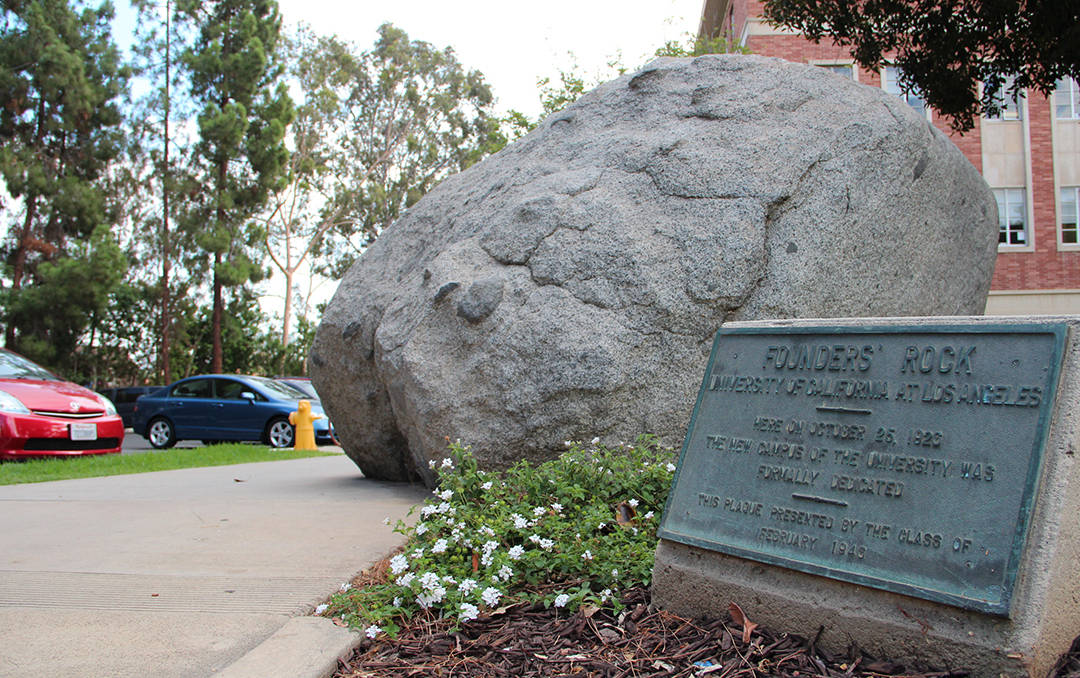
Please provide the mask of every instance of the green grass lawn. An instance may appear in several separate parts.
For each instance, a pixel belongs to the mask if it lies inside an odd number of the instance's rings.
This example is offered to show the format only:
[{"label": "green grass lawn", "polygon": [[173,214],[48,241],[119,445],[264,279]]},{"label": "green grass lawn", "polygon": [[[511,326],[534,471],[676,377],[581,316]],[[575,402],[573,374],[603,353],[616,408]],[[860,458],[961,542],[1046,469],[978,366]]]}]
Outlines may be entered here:
[{"label": "green grass lawn", "polygon": [[97,477],[178,469],[293,459],[318,456],[331,456],[336,453],[316,451],[297,451],[290,449],[273,449],[262,446],[246,444],[218,444],[193,448],[179,448],[128,455],[113,454],[35,459],[0,463],[0,485],[43,482],[76,478]]}]

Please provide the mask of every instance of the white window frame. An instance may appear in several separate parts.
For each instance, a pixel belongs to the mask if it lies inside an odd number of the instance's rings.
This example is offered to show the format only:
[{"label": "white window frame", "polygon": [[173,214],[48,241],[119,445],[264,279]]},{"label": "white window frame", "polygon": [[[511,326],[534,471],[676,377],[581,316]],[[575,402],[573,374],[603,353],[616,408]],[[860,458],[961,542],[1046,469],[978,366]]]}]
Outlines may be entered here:
[{"label": "white window frame", "polygon": [[858,83],[858,71],[853,61],[821,60],[812,60],[808,63],[812,65],[822,67],[831,70],[841,68],[845,68],[850,70],[850,79]]},{"label": "white window frame", "polygon": [[[931,120],[931,109],[925,99],[917,89],[905,93],[901,88],[899,84],[902,72],[901,68],[893,64],[887,64],[882,67],[880,74],[881,78],[881,88],[890,94],[896,96],[909,105],[915,112],[920,112],[920,109],[910,103],[913,98],[918,99],[922,104],[921,113],[925,116],[927,120]],[[890,71],[895,72],[895,75],[891,75]]]},{"label": "white window frame", "polygon": [[[998,205],[999,235],[998,248],[1003,251],[1029,250],[1033,248],[1032,232],[1028,207],[1029,202],[1027,192],[1024,187],[1003,187],[992,189]],[[1010,244],[1011,234],[1016,232],[1008,222],[1010,210],[1019,200],[1021,205],[1020,213],[1023,219],[1020,230],[1023,234],[1023,242]],[[1001,242],[1001,236],[1004,232],[1007,241]]]},{"label": "white window frame", "polygon": [[1015,97],[1008,96],[1008,91],[1015,79],[1009,77],[1001,86],[995,94],[996,98],[1000,101],[1002,110],[997,114],[992,116],[988,115],[984,115],[984,120],[995,121],[1021,121],[1025,118],[1024,110],[1026,102],[1026,95],[1022,89]]},{"label": "white window frame", "polygon": [[[1058,194],[1057,217],[1058,242],[1060,247],[1064,249],[1080,249],[1080,186],[1064,186],[1059,188]],[[1072,234],[1072,242],[1066,242],[1065,234],[1066,230],[1066,208],[1067,204],[1071,209],[1072,222],[1068,229]]]},{"label": "white window frame", "polygon": [[[1076,80],[1068,77],[1057,81],[1052,97],[1055,120],[1080,120],[1080,89]],[[1063,107],[1065,111],[1065,115],[1060,114]]]}]

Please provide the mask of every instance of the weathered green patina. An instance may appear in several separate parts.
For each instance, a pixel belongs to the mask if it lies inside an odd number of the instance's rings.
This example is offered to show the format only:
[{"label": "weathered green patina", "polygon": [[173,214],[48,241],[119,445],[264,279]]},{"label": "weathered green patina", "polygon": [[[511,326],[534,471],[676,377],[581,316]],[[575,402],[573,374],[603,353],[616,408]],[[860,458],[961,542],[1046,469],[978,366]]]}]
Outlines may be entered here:
[{"label": "weathered green patina", "polygon": [[1007,615],[1031,513],[1061,362],[1066,327],[1048,322],[1031,326],[977,325],[757,328],[721,329],[717,334],[659,533],[662,538],[829,577],[989,613]]}]

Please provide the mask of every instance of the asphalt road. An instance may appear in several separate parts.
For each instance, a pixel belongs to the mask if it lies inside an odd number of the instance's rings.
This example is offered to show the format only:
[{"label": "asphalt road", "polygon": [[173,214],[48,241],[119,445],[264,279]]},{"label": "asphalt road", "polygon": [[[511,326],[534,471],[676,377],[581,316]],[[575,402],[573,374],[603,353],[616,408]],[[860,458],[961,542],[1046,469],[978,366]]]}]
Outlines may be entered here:
[{"label": "asphalt road", "polygon": [[[122,447],[122,454],[135,454],[153,451],[152,447],[146,439],[136,434],[130,428],[125,430],[125,435]],[[200,441],[190,440],[192,441],[181,441],[177,443],[176,447],[189,448],[203,446]]]}]

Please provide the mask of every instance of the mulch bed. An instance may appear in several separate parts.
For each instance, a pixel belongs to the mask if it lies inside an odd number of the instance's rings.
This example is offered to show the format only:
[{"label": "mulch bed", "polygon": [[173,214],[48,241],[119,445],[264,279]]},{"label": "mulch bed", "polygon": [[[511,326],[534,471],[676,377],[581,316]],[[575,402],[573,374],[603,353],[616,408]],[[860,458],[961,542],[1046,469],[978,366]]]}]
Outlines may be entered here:
[{"label": "mulch bed", "polygon": [[[544,678],[563,676],[626,678],[641,676],[732,678],[765,676],[843,678],[858,676],[908,676],[924,678],[960,678],[966,671],[905,672],[904,666],[866,656],[853,647],[843,656],[830,655],[814,645],[813,639],[780,633],[752,625],[749,633],[740,621],[705,621],[686,619],[651,607],[647,589],[633,589],[623,597],[624,610],[619,615],[586,606],[574,614],[527,604],[512,605],[504,613],[479,618],[453,630],[449,620],[416,620],[394,639],[367,641],[350,658],[341,662],[336,678],[373,678],[410,676]],[[1080,678],[1080,651],[1076,645],[1056,675],[1060,678]],[[739,619],[741,611],[733,610],[733,619]]]}]

